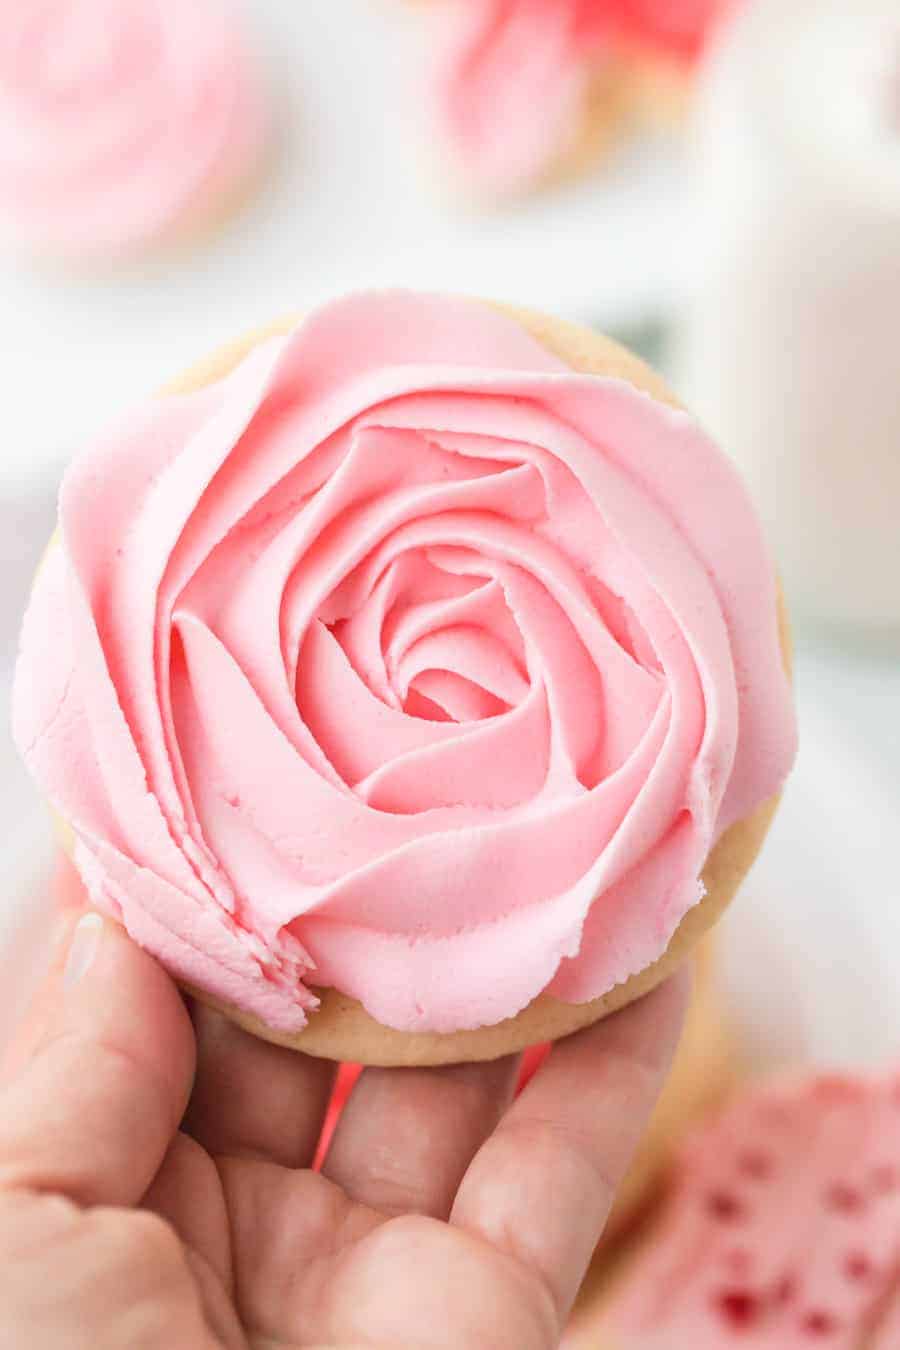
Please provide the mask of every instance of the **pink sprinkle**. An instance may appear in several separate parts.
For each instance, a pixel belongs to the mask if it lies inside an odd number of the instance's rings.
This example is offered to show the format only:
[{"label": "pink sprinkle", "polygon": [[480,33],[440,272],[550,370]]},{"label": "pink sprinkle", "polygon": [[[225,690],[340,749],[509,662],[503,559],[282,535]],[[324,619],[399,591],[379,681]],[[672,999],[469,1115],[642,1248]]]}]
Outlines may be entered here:
[{"label": "pink sprinkle", "polygon": [[808,1314],[802,1324],[803,1331],[812,1336],[829,1336],[837,1329],[836,1319],[828,1312],[817,1310]]},{"label": "pink sprinkle", "polygon": [[745,1329],[753,1326],[759,1321],[760,1307],[758,1298],[747,1290],[729,1290],[721,1294],[717,1300],[718,1311],[723,1319],[732,1327]]},{"label": "pink sprinkle", "polygon": [[853,1281],[863,1281],[869,1278],[873,1273],[873,1264],[863,1252],[852,1252],[847,1255],[844,1264],[844,1271],[847,1278]]},{"label": "pink sprinkle", "polygon": [[738,1163],[739,1170],[746,1176],[756,1180],[763,1180],[771,1176],[773,1169],[773,1163],[769,1156],[761,1152],[750,1151],[744,1154],[739,1158]]},{"label": "pink sprinkle", "polygon": [[726,1192],[715,1192],[708,1197],[708,1207],[711,1214],[722,1221],[736,1221],[743,1217],[744,1213],[742,1205],[734,1195]]},{"label": "pink sprinkle", "polygon": [[829,1208],[845,1214],[858,1213],[864,1208],[864,1201],[862,1195],[852,1187],[844,1183],[835,1183],[826,1194],[826,1203]]}]

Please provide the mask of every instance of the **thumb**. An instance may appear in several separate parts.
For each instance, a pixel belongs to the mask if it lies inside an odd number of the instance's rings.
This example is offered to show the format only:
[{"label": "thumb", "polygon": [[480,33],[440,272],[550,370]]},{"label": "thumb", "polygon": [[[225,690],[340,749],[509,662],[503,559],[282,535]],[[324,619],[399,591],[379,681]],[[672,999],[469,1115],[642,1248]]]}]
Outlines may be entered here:
[{"label": "thumb", "polygon": [[185,1109],[194,1071],[194,1042],[190,1019],[174,984],[154,960],[132,943],[121,927],[89,912],[73,928],[62,982],[34,1056],[0,1097],[0,1189],[14,1187],[61,1192],[80,1204],[135,1204],[143,1195],[161,1163]]}]

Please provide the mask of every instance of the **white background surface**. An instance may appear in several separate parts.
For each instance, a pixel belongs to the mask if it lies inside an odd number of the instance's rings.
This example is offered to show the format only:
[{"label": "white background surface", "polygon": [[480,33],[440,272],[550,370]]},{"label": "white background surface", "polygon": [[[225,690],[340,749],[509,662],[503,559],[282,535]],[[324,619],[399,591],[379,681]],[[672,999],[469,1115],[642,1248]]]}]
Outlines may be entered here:
[{"label": "white background surface", "polygon": [[425,129],[416,85],[421,21],[411,5],[367,0],[252,0],[248,7],[275,85],[279,142],[264,186],[240,213],[198,249],[99,276],[47,271],[10,259],[0,264],[0,314],[13,317],[4,355],[4,425],[9,437],[0,464],[0,488],[9,492],[37,464],[58,462],[117,407],[125,406],[227,339],[282,314],[359,286],[407,285],[509,299],[583,319],[611,320],[662,303],[677,286],[684,215],[680,202],[678,165],[670,147],[643,145],[627,149],[608,173],[526,202],[517,211],[480,211],[446,196],[438,167],[422,154]]},{"label": "white background surface", "polygon": [[[679,163],[670,146],[642,146],[626,152],[610,173],[512,212],[477,215],[449,204],[424,182],[405,40],[411,16],[403,6],[344,0],[312,5],[292,0],[256,0],[252,7],[279,91],[282,141],[267,184],[256,200],[201,251],[103,277],[48,274],[10,261],[0,262],[0,313],[8,318],[4,354],[4,453],[0,460],[0,699],[6,708],[13,634],[31,571],[52,524],[54,483],[66,455],[111,415],[225,339],[271,317],[356,285],[409,284],[506,298],[608,325],[672,310],[684,292],[690,221]],[[900,880],[896,860],[900,807],[900,661],[887,654],[873,660],[804,643],[798,665],[802,744],[800,762],[764,855],[723,928],[723,963],[744,1043],[758,1061],[809,1057],[826,1064],[900,1059]],[[7,1026],[31,965],[43,918],[38,880],[50,857],[50,825],[10,748],[4,717],[0,738],[0,811],[5,824],[6,884],[0,910],[0,1028]]]},{"label": "white background surface", "polygon": [[900,659],[887,653],[870,660],[834,649],[801,644],[796,671],[801,743],[797,764],[764,851],[722,926],[720,947],[724,981],[748,1060],[761,1066],[804,1059],[827,1065],[900,1063],[900,873],[895,855],[900,825]]}]

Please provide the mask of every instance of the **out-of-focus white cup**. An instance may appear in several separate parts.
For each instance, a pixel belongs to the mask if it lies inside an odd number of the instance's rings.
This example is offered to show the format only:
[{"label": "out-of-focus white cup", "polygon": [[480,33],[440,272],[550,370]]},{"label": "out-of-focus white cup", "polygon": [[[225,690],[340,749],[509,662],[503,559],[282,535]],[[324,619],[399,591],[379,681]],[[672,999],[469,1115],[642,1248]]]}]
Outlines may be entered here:
[{"label": "out-of-focus white cup", "polygon": [[749,0],[721,34],[700,77],[695,117],[699,244],[698,273],[684,351],[684,378],[694,405],[742,468],[767,520],[796,610],[821,624],[861,627],[900,635],[900,3],[896,0]]}]

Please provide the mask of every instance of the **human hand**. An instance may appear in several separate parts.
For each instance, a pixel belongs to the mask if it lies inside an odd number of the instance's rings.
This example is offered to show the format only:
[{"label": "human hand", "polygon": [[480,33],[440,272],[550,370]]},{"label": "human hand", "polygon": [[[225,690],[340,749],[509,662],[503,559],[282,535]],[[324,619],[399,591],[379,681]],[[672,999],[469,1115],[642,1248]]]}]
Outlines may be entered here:
[{"label": "human hand", "polygon": [[668,1070],[685,1008],[687,979],[680,976],[631,1008],[558,1044],[542,1069],[512,1105],[517,1060],[433,1069],[365,1070],[343,1113],[321,1174],[309,1170],[330,1093],[335,1066],[257,1041],[207,1008],[197,1007],[193,1025],[173,981],[112,922],[86,915],[78,924],[52,1010],[28,1061],[0,1096],[0,1346],[41,1350],[297,1350],[314,1346],[357,1350],[548,1350],[555,1347],[617,1188]]}]

